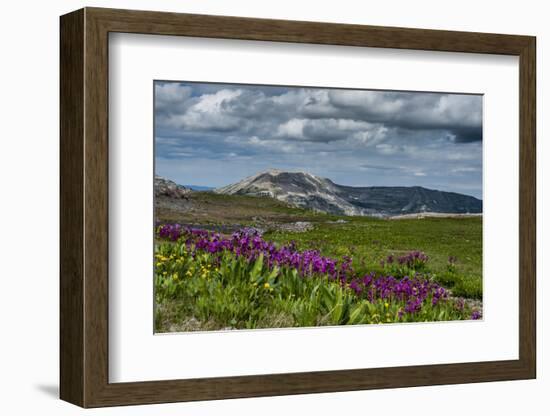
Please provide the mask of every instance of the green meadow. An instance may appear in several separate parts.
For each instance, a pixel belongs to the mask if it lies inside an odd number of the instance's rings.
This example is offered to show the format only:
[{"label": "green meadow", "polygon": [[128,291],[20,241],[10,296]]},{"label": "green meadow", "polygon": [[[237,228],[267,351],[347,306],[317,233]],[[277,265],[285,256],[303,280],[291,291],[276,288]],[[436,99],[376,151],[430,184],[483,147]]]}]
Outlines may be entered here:
[{"label": "green meadow", "polygon": [[[156,303],[155,324],[157,332],[329,325],[466,319],[481,306],[482,299],[482,217],[416,218],[392,219],[330,215],[292,207],[271,198],[219,195],[209,192],[195,192],[184,202],[185,208],[159,204],[156,209],[158,224],[180,224],[185,228],[199,229],[209,233],[206,242],[216,233],[229,241],[233,232],[249,227],[260,230],[263,240],[279,248],[290,245],[299,253],[314,249],[322,256],[334,259],[349,258],[356,277],[372,273],[377,276],[413,277],[418,272],[429,281],[446,289],[451,299],[432,306],[429,296],[415,314],[402,314],[407,302],[384,300],[368,301],[345,285],[331,281],[325,276],[318,276],[314,279],[300,278],[292,268],[269,265],[266,261],[248,260],[228,252],[213,254],[206,249],[197,251],[194,243],[185,245],[184,238],[173,241],[158,236],[155,250],[158,263],[155,272]],[[428,256],[420,266],[401,267],[395,259],[416,251]],[[307,223],[307,227],[292,227]]]}]

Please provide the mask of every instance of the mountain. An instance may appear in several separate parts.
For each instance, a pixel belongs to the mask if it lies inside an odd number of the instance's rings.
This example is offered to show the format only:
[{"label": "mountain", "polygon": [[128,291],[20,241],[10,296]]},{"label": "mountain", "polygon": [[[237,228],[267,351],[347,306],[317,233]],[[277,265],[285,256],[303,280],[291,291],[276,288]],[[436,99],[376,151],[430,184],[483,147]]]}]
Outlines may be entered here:
[{"label": "mountain", "polygon": [[212,187],[200,185],[185,184],[184,186],[192,191],[210,191],[214,189],[214,187]]},{"label": "mountain", "polygon": [[326,178],[322,178],[305,172],[292,172],[277,170],[269,170],[244,179],[240,182],[216,189],[213,191],[222,194],[247,195],[271,197],[295,206],[312,209],[317,211],[342,215],[358,215],[389,216],[427,212],[457,214],[482,213],[482,201],[474,197],[457,193],[427,189],[419,186],[407,187],[356,187],[339,185]]},{"label": "mountain", "polygon": [[229,194],[263,196],[271,197],[295,206],[312,209],[317,211],[347,215],[362,215],[362,209],[354,205],[340,196],[338,186],[327,179],[318,177],[304,172],[288,172],[277,170],[269,170],[247,178],[235,184],[216,189],[215,192],[223,194]]}]

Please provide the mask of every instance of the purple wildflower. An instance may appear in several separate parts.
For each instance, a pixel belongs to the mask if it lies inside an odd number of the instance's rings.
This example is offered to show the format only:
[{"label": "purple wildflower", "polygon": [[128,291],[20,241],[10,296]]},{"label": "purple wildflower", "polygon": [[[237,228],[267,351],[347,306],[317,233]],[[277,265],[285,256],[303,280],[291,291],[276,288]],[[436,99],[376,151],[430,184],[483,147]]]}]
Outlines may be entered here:
[{"label": "purple wildflower", "polygon": [[480,311],[476,310],[474,310],[471,315],[471,319],[473,320],[477,320],[481,319],[482,316]]},{"label": "purple wildflower", "polygon": [[[448,293],[444,288],[433,282],[417,275],[400,279],[393,276],[377,276],[372,272],[359,277],[352,266],[352,258],[346,255],[339,259],[322,256],[318,250],[298,251],[295,241],[278,247],[273,242],[265,241],[258,230],[251,228],[245,228],[234,233],[229,237],[199,229],[184,227],[178,224],[164,224],[157,227],[158,237],[174,241],[182,239],[193,257],[199,252],[208,252],[214,256],[214,261],[220,261],[223,252],[230,252],[239,258],[243,258],[248,262],[253,262],[262,254],[266,266],[270,269],[277,267],[286,267],[295,269],[302,278],[327,277],[332,280],[339,282],[342,287],[349,287],[357,296],[374,302],[378,299],[402,302],[406,305],[399,313],[400,318],[404,312],[412,314],[418,312],[426,301],[435,306],[443,299],[448,299]],[[416,251],[397,259],[399,263],[410,265],[420,264],[427,261],[427,257],[424,253]],[[391,254],[385,261],[391,265],[395,260]],[[472,313],[472,319],[477,319]]]}]

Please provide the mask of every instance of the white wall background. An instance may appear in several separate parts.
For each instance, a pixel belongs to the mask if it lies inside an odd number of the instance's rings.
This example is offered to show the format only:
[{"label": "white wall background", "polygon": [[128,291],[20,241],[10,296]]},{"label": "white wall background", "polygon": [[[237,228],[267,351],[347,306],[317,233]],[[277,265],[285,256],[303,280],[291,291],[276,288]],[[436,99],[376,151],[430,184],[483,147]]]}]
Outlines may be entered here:
[{"label": "white wall background", "polygon": [[303,20],[536,35],[538,39],[538,260],[539,363],[537,380],[345,393],[295,396],[91,410],[87,414],[118,415],[205,415],[220,414],[258,415],[301,414],[332,415],[345,412],[393,415],[403,413],[410,415],[545,414],[550,408],[547,393],[550,387],[550,361],[546,360],[544,348],[550,334],[548,327],[542,331],[549,312],[542,301],[550,296],[550,286],[545,284],[544,277],[550,264],[543,251],[550,236],[550,227],[541,214],[549,206],[548,191],[542,190],[550,171],[542,165],[550,162],[550,146],[544,141],[544,103],[550,99],[546,60],[550,55],[550,29],[544,2],[532,0],[515,1],[409,1],[363,2],[351,0],[326,1],[266,0],[232,0],[223,2],[214,0],[160,0],[82,1],[54,0],[46,2],[21,1],[4,3],[0,17],[1,43],[0,88],[0,175],[2,198],[0,206],[0,297],[0,319],[2,331],[0,346],[0,408],[2,414],[47,414],[64,415],[81,414],[83,410],[58,400],[58,153],[58,91],[59,85],[58,16],[84,6],[96,6]]}]

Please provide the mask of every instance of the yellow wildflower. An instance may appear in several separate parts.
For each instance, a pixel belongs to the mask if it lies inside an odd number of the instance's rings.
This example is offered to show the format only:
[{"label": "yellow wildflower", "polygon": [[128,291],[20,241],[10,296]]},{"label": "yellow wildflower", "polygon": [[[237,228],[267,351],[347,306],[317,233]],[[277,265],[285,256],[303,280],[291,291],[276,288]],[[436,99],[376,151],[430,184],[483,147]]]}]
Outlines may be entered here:
[{"label": "yellow wildflower", "polygon": [[270,288],[270,284],[267,282],[265,283],[264,284],[264,288],[266,288],[266,289]]}]

